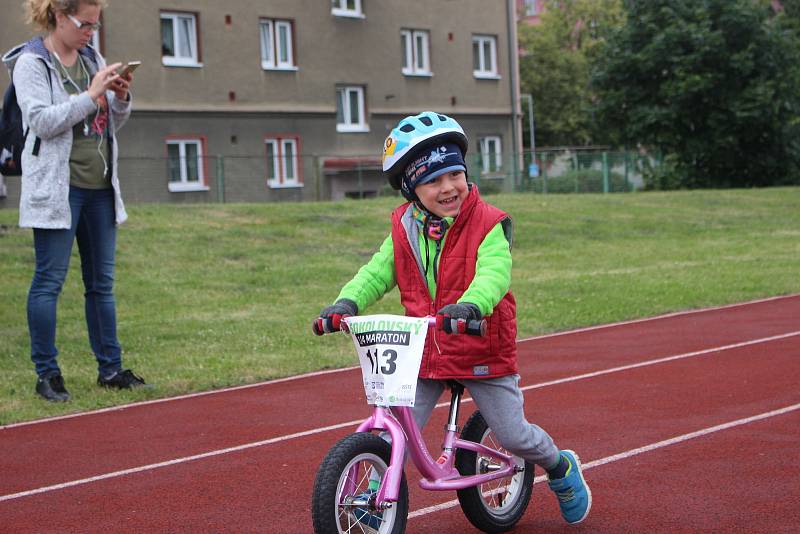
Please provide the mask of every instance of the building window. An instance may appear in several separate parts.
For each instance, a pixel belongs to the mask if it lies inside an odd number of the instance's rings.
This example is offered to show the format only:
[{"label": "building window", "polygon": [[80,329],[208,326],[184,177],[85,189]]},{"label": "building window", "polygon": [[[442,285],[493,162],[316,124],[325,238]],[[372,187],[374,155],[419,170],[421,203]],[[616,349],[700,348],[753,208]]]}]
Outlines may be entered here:
[{"label": "building window", "polygon": [[266,153],[267,183],[270,188],[291,187],[300,187],[303,185],[299,162],[298,151],[298,137],[271,137],[265,139]]},{"label": "building window", "polygon": [[195,67],[202,66],[199,62],[197,25],[196,15],[188,13],[175,13],[161,12],[162,62],[165,66],[174,66]]},{"label": "building window", "polygon": [[292,22],[287,20],[265,19],[260,20],[261,54],[262,66],[264,69],[277,70],[296,70],[293,51],[293,29]]},{"label": "building window", "polygon": [[337,98],[337,132],[367,132],[369,129],[365,117],[365,110],[364,87],[358,86],[344,86],[336,88]]},{"label": "building window", "polygon": [[539,0],[524,0],[524,10],[525,16],[535,16],[539,14],[539,9],[538,4]]},{"label": "building window", "polygon": [[487,36],[477,35],[473,37],[473,73],[476,78],[498,78],[497,65],[497,56],[496,37],[492,36]]},{"label": "building window", "polygon": [[502,153],[501,140],[499,136],[486,136],[478,139],[479,147],[481,170],[481,174],[491,174],[502,170]]},{"label": "building window", "polygon": [[406,75],[420,75],[427,76],[431,75],[430,68],[429,37],[429,32],[422,30],[411,30],[405,29],[401,31],[401,42],[403,54],[403,64],[402,73]]},{"label": "building window", "polygon": [[362,0],[332,0],[332,8],[331,13],[335,16],[346,17],[365,18],[362,9]]},{"label": "building window", "polygon": [[167,143],[168,189],[172,192],[204,191],[209,189],[206,182],[203,152],[203,139],[169,139]]}]

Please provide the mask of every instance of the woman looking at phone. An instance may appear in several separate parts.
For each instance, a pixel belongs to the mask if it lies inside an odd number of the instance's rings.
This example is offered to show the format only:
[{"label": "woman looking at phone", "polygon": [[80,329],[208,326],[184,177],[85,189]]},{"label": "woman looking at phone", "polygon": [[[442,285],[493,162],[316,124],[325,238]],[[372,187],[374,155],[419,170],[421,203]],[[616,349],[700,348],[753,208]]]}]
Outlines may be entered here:
[{"label": "woman looking at phone", "polygon": [[120,346],[117,336],[115,303],[113,289],[117,225],[126,220],[117,173],[118,144],[114,133],[127,121],[131,111],[130,72],[123,76],[115,72],[122,64],[106,65],[102,56],[90,46],[92,34],[99,29],[104,0],[25,0],[27,22],[46,33],[16,47],[2,57],[11,74],[23,120],[23,131],[28,131],[23,152],[20,209],[20,227],[32,227],[35,253],[35,271],[28,296],[27,313],[31,344],[31,355],[37,375],[36,392],[48,401],[67,401],[69,397],[57,360],[58,352],[55,343],[57,301],[67,274],[73,241],[77,240],[85,293],[85,313],[90,345],[98,363],[98,386],[125,389],[145,385],[144,380],[122,367]]}]

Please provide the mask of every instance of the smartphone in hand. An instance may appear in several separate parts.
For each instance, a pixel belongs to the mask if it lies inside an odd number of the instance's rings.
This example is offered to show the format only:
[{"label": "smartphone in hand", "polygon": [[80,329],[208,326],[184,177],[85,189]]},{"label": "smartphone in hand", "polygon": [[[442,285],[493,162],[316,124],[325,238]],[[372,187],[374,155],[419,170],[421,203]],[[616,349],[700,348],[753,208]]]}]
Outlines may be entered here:
[{"label": "smartphone in hand", "polygon": [[141,66],[141,61],[129,61],[122,69],[119,73],[120,76],[125,77],[130,73],[132,73],[140,64]]}]

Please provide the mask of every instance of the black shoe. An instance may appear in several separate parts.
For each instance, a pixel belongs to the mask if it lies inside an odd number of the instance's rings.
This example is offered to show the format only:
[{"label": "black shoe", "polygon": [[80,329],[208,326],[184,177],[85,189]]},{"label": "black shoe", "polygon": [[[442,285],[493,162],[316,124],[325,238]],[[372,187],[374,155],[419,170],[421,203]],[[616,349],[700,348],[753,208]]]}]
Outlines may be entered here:
[{"label": "black shoe", "polygon": [[129,389],[147,386],[143,378],[136,375],[130,370],[121,370],[108,377],[98,376],[97,383],[100,386],[108,388],[123,389]]},{"label": "black shoe", "polygon": [[51,402],[65,402],[70,399],[70,395],[64,385],[64,381],[62,375],[57,371],[51,371],[38,378],[36,386],[36,392],[45,399]]}]

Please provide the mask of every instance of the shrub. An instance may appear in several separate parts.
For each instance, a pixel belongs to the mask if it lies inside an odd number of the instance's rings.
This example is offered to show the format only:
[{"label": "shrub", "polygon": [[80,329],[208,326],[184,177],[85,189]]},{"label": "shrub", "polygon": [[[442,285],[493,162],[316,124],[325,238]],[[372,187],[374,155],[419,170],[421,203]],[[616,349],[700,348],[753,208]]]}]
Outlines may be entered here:
[{"label": "shrub", "polygon": [[[603,174],[602,170],[592,169],[581,169],[566,172],[558,177],[547,177],[547,193],[578,193],[603,192]],[[609,192],[615,192],[628,191],[631,186],[625,182],[624,174],[616,173],[609,173]],[[534,190],[542,192],[543,188],[543,177],[538,177],[534,183]]]}]

